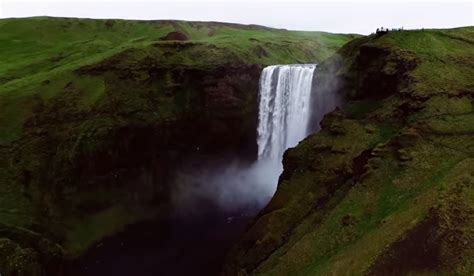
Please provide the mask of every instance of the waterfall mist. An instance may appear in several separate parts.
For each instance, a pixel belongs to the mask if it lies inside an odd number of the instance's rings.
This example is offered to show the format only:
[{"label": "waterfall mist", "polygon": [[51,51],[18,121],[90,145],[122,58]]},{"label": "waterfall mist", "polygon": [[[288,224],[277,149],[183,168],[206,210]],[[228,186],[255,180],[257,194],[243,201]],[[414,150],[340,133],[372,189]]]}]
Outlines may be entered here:
[{"label": "waterfall mist", "polygon": [[232,161],[229,163],[206,168],[198,171],[194,171],[184,170],[176,175],[175,184],[176,184],[172,199],[176,206],[178,214],[185,215],[212,213],[218,210],[223,213],[232,214],[241,214],[250,215],[262,208],[271,198],[275,191],[275,187],[280,173],[282,169],[281,163],[273,162],[256,162],[249,165],[243,164],[238,161]]},{"label": "waterfall mist", "polygon": [[342,61],[342,57],[335,53],[331,58],[330,62],[326,62],[318,68],[318,70],[313,79],[313,86],[310,99],[310,116],[307,129],[308,133],[314,133],[320,130],[320,122],[326,114],[333,111],[337,107],[342,105],[344,94],[344,85],[345,81],[339,75],[337,71],[343,66]]},{"label": "waterfall mist", "polygon": [[294,146],[308,135],[308,125],[310,114],[310,100],[313,81],[313,76],[316,65],[312,64],[295,64],[293,65],[275,65],[264,68],[261,74],[259,88],[259,108],[257,133],[258,159],[252,164],[245,164],[237,160],[228,160],[222,161],[196,169],[184,168],[177,173],[173,185],[172,200],[178,214],[189,215],[215,211],[216,209],[229,214],[254,213],[264,207],[276,191],[279,176],[283,170],[282,159],[285,150]]}]

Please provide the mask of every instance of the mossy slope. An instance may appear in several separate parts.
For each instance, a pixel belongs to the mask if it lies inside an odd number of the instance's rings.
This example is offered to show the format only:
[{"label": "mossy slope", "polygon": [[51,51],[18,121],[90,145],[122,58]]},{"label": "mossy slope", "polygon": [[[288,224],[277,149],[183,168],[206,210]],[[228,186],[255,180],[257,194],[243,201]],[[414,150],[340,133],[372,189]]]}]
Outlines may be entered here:
[{"label": "mossy slope", "polygon": [[288,275],[408,275],[472,274],[474,270],[473,238],[474,142],[474,27],[454,29],[393,32],[356,39],[350,42],[319,67],[317,77],[321,93],[342,93],[347,99],[346,105],[323,118],[321,132],[307,138],[296,147],[287,151],[284,158],[284,172],[280,179],[276,194],[232,253],[226,270],[227,274]]}]

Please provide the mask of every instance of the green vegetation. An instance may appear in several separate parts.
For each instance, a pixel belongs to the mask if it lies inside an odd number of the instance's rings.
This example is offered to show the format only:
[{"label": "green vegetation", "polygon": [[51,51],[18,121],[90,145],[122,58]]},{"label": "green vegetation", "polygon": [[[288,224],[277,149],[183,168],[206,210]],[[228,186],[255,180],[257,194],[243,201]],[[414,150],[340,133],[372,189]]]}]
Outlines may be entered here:
[{"label": "green vegetation", "polygon": [[275,196],[233,253],[227,268],[230,274],[238,272],[261,275],[454,275],[471,275],[474,271],[473,223],[474,151],[474,27],[446,30],[428,30],[393,32],[356,39],[350,42],[320,66],[319,78],[321,82],[342,82],[332,93],[344,93],[348,100],[343,109],[326,116],[322,123],[322,130],[288,151],[284,159],[285,169]]},{"label": "green vegetation", "polygon": [[[260,69],[266,64],[321,62],[355,36],[314,32],[300,32],[234,24],[202,22],[103,20],[38,17],[0,20],[0,162],[0,239],[0,245],[9,246],[8,252],[0,250],[0,263],[20,275],[37,272],[17,270],[23,256],[37,255],[37,260],[31,262],[33,268],[48,267],[50,252],[37,245],[22,229],[34,229],[34,233],[62,250],[60,255],[76,257],[107,235],[112,235],[130,223],[160,215],[166,208],[167,198],[164,180],[175,163],[200,147],[201,152],[238,151],[238,147],[254,130],[255,107]],[[2,263],[6,253],[12,255],[7,264]],[[180,39],[173,40],[172,32],[177,32]],[[150,177],[143,172],[158,171]],[[210,133],[201,133],[206,128]]]},{"label": "green vegetation", "polygon": [[[257,26],[249,26],[219,23],[202,23],[171,21],[145,21],[99,20],[38,17],[26,19],[2,19],[0,26],[0,107],[3,111],[0,115],[0,144],[7,144],[21,136],[22,125],[31,114],[32,97],[36,95],[36,99],[49,99],[58,95],[69,82],[73,82],[82,92],[78,97],[84,108],[92,106],[104,91],[100,83],[104,81],[101,77],[93,78],[80,76],[74,71],[84,66],[97,64],[110,59],[120,62],[119,67],[130,67],[139,65],[148,60],[158,67],[197,67],[212,68],[231,63],[262,64],[319,62],[328,56],[353,36],[314,32],[299,32],[273,29]],[[185,33],[189,39],[183,42],[161,41],[160,38],[172,31],[179,31]]]}]

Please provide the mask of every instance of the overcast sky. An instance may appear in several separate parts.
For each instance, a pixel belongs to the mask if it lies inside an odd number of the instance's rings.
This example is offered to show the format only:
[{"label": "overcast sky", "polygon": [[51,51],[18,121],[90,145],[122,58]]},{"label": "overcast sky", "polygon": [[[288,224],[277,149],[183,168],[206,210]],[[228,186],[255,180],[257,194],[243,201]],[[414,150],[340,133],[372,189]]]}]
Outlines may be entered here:
[{"label": "overcast sky", "polygon": [[386,27],[423,28],[441,28],[474,25],[474,0],[455,1],[426,1],[422,0],[406,1],[402,0],[394,1],[340,1],[270,0],[237,1],[215,0],[198,1],[168,0],[140,0],[136,1],[126,0],[104,1],[82,0],[52,0],[48,1],[38,0],[0,0],[0,17],[20,17],[44,15],[70,17],[142,19],[176,19],[206,21],[217,21],[264,25],[272,27],[301,30],[313,30],[335,32],[367,34],[382,26]]}]

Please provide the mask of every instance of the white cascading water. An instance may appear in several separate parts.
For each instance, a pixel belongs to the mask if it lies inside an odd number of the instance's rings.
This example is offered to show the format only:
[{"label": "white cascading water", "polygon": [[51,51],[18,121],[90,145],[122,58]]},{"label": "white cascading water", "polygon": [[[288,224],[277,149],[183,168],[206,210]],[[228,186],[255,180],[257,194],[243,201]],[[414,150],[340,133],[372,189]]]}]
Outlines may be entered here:
[{"label": "white cascading water", "polygon": [[257,139],[259,160],[268,159],[280,162],[284,152],[288,148],[296,146],[296,144],[307,136],[307,128],[310,115],[310,100],[313,76],[316,64],[297,64],[293,65],[277,65],[265,67],[260,78],[259,109],[259,121],[257,131],[258,135]]},{"label": "white cascading water", "polygon": [[222,167],[212,168],[208,171],[200,171],[194,174],[190,173],[186,179],[182,178],[180,182],[186,185],[174,185],[175,191],[173,200],[186,212],[198,212],[202,209],[196,207],[202,198],[214,200],[221,209],[227,212],[233,212],[244,210],[251,212],[257,211],[267,204],[274,194],[277,188],[278,179],[283,170],[282,159],[285,150],[296,145],[309,134],[308,124],[311,116],[310,101],[313,95],[318,105],[316,112],[320,118],[334,107],[334,101],[330,101],[331,97],[318,93],[311,93],[315,64],[297,64],[293,65],[277,65],[265,67],[260,76],[259,93],[259,120],[257,132],[258,160],[250,166],[243,166],[238,163],[229,163]]}]

